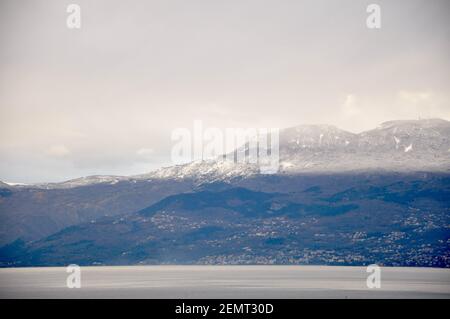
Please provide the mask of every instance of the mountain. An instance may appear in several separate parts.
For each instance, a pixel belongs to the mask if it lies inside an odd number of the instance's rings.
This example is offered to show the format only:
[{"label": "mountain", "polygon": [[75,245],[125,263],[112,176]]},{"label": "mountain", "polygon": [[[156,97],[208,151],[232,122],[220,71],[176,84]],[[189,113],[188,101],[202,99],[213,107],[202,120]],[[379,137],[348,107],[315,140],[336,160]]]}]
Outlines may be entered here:
[{"label": "mountain", "polygon": [[[330,125],[302,125],[281,130],[279,139],[280,167],[279,174],[370,171],[383,171],[404,172],[427,171],[450,172],[450,122],[442,119],[425,119],[423,120],[402,120],[385,122],[375,129],[356,134],[345,131]],[[199,183],[217,180],[228,180],[238,177],[244,178],[260,173],[257,165],[245,163],[236,163],[220,158],[214,160],[194,161],[188,164],[169,166],[146,174],[131,176],[103,176],[99,175],[84,177],[60,183],[51,183],[17,186],[24,188],[56,189],[69,188],[99,184],[115,184],[119,182],[126,182],[135,183],[143,180],[180,179],[195,179]],[[240,147],[235,152],[242,152],[249,149]]]},{"label": "mountain", "polygon": [[[0,266],[39,266],[76,264],[83,265],[166,264],[304,264],[365,265],[373,263],[396,266],[450,267],[449,232],[448,227],[450,220],[450,176],[443,177],[439,174],[375,175],[335,175],[330,180],[311,177],[306,181],[299,177],[292,179],[290,183],[292,192],[286,193],[257,191],[224,183],[204,185],[192,192],[172,195],[148,207],[132,213],[114,217],[106,217],[67,228],[43,239],[27,243],[16,241],[0,250]],[[261,184],[269,184],[274,181],[268,176],[259,176]]]},{"label": "mountain", "polygon": [[[280,174],[327,173],[336,173],[361,171],[412,172],[418,171],[445,172],[450,172],[450,122],[439,119],[415,120],[393,121],[382,123],[378,128],[357,134],[344,131],[330,125],[303,125],[285,129],[280,131],[279,144],[279,152]],[[240,177],[246,178],[260,173],[257,164],[240,163],[236,164],[226,160],[218,159],[217,160],[201,161],[161,169],[153,173],[137,176],[139,178],[151,177],[168,178],[194,178],[200,182],[225,181]],[[248,147],[240,147],[237,152],[248,151]]]},{"label": "mountain", "polygon": [[[450,172],[450,122],[438,119],[428,120],[392,121],[381,124],[378,128],[357,134],[344,131],[330,125],[304,125],[280,130],[279,150],[280,174],[327,173],[365,171],[409,172],[422,171],[429,171]],[[236,164],[220,159],[200,162],[195,162],[179,166],[162,169],[152,174],[156,176],[182,178],[187,177],[196,178],[201,181],[226,180],[241,176],[245,178],[259,173],[258,166],[244,163]],[[240,152],[248,151],[248,147],[239,149]]]},{"label": "mountain", "polygon": [[[325,210],[326,206],[350,203],[359,207],[343,214],[357,214],[352,218],[366,218],[368,213],[384,214],[382,220],[393,210],[404,214],[417,204],[417,211],[427,216],[433,212],[435,226],[441,230],[441,241],[446,242],[448,233],[443,226],[447,221],[449,203],[429,190],[421,194],[420,200],[406,196],[403,203],[393,202],[389,197],[394,190],[389,185],[412,190],[421,182],[448,191],[450,169],[450,123],[443,119],[387,122],[372,130],[356,134],[344,131],[329,125],[304,125],[280,130],[280,169],[277,174],[263,175],[256,164],[234,163],[221,159],[195,162],[163,168],[146,174],[127,177],[121,176],[91,176],[65,182],[34,185],[16,185],[0,184],[0,246],[5,245],[11,252],[11,245],[18,245],[35,256],[37,245],[71,229],[78,231],[87,227],[92,234],[97,234],[99,221],[139,216],[138,212],[144,209],[155,209],[152,205],[170,205],[167,198],[203,195],[208,191],[211,196],[228,198],[224,190],[230,188],[238,189],[249,196],[254,194],[249,192],[272,194],[268,202],[291,196],[286,205],[307,205]],[[330,221],[327,232],[332,232],[334,223],[343,216],[329,216],[324,219]],[[244,223],[262,222],[266,219],[257,213]],[[241,198],[239,202],[243,205],[238,211],[257,209]],[[291,223],[299,220],[293,214],[282,215]],[[111,258],[104,258],[102,262],[118,262],[108,249]],[[216,207],[230,211],[227,200]],[[447,264],[441,260],[432,262],[433,266]],[[52,250],[58,250],[58,241],[53,241]],[[42,264],[56,259],[39,259]],[[137,262],[133,259],[122,259],[125,263]],[[207,218],[216,219],[216,210]],[[173,262],[172,258],[153,260]],[[266,212],[266,208],[257,206],[261,213]],[[379,195],[375,187],[383,187]],[[244,145],[236,151],[246,150]],[[115,233],[108,225],[108,232]],[[184,262],[200,262],[196,259]],[[388,224],[383,232],[390,230]],[[352,199],[355,193],[360,197]],[[26,264],[22,259],[17,261]],[[330,200],[340,198],[335,202]],[[307,232],[311,236],[317,235]]]},{"label": "mountain", "polygon": [[192,182],[188,180],[183,181],[168,179],[149,179],[145,180],[126,180],[115,182],[103,182],[74,187],[67,187],[67,183],[63,183],[63,187],[52,187],[48,189],[40,187],[18,186],[6,188],[0,188],[0,246],[20,238],[26,241],[38,239],[47,236],[68,226],[90,221],[99,217],[116,215],[131,212],[145,207],[169,195],[187,191],[193,188]]},{"label": "mountain", "polygon": [[330,126],[297,127],[283,131],[281,135],[281,145],[280,149],[281,167],[288,173],[302,172],[365,171],[371,170],[380,171],[415,171],[419,170],[440,171],[448,171],[450,167],[449,157],[450,153],[450,125],[448,121],[440,120],[422,120],[418,121],[394,121],[384,123],[375,129],[357,134],[349,133]]}]

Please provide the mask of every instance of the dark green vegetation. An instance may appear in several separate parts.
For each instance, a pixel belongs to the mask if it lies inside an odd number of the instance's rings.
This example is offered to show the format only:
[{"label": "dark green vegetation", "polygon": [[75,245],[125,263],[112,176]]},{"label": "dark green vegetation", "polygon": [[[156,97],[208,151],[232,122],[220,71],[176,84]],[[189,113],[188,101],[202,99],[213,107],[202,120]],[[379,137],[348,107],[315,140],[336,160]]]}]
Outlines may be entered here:
[{"label": "dark green vegetation", "polygon": [[[121,214],[116,206],[113,216],[100,216],[32,241],[19,239],[3,247],[0,251],[1,266],[67,265],[73,263],[82,265],[101,264],[115,265],[124,264],[304,264],[361,265],[376,263],[385,265],[450,267],[450,176],[446,174],[415,173],[407,174],[383,173],[363,173],[359,174],[305,175],[288,176],[284,175],[262,176],[198,185],[190,181],[184,181],[186,192],[167,196],[146,207],[137,207],[146,201],[153,202],[156,195],[151,196],[144,186],[121,185],[121,198],[128,198],[126,203],[137,209],[125,208]],[[113,193],[103,193],[97,189],[97,210],[105,210],[101,203],[113,203]],[[147,184],[158,190],[157,182]],[[19,195],[6,193],[9,198]]]}]

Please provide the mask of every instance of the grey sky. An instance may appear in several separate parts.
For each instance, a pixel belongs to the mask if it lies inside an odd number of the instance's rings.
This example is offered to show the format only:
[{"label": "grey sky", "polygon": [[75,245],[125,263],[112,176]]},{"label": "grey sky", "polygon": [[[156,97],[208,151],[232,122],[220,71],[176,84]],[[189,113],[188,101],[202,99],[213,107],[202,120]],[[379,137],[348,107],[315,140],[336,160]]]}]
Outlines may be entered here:
[{"label": "grey sky", "polygon": [[[355,132],[371,128],[386,120],[425,117],[440,117],[450,120],[450,21],[450,2],[433,0],[358,1],[212,0],[117,1],[105,0],[37,1],[1,0],[0,8],[0,180],[19,182],[58,181],[91,174],[115,174],[124,175],[142,173],[170,163],[170,132],[177,127],[192,127],[194,118],[202,120],[207,127],[285,127],[301,124],[327,123]],[[372,31],[366,27],[366,6],[374,2],[381,6],[382,29]],[[79,31],[66,28],[66,6],[74,2],[81,6],[82,26]]]}]

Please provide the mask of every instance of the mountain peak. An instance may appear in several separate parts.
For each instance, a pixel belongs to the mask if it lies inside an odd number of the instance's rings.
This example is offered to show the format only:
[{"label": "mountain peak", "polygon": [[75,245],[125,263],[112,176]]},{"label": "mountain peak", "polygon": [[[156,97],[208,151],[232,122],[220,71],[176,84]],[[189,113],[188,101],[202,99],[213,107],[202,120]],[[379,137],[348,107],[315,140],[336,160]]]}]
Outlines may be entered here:
[{"label": "mountain peak", "polygon": [[11,187],[10,186],[10,185],[1,181],[0,182],[0,187],[5,188]]},{"label": "mountain peak", "polygon": [[[425,170],[438,171],[449,171],[450,167],[449,155],[450,149],[450,122],[442,119],[423,119],[419,120],[397,120],[384,122],[377,128],[356,134],[340,129],[336,126],[325,124],[300,125],[280,130],[279,138],[280,154],[280,173],[319,172],[339,172],[359,170],[421,171]],[[259,170],[257,164],[240,163],[224,160],[220,158],[164,167],[149,173],[133,176],[100,176],[96,175],[75,179],[60,183],[52,183],[31,185],[26,187],[49,188],[71,188],[95,184],[115,184],[122,181],[135,182],[139,180],[162,179],[192,179],[202,182],[222,181],[240,177],[244,178],[258,174]],[[6,186],[0,182],[0,186]]]}]

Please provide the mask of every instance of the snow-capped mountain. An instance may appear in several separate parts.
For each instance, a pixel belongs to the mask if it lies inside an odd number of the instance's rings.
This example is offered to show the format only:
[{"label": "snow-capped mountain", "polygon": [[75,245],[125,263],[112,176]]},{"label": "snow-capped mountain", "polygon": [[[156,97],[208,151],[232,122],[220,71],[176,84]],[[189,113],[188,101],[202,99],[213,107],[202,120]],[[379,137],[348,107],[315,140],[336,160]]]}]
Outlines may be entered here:
[{"label": "snow-capped mountain", "polygon": [[361,171],[365,170],[400,171],[448,171],[450,167],[450,122],[437,119],[429,120],[401,121],[392,121],[381,124],[378,128],[360,133],[354,134],[329,126],[299,127],[283,131],[281,135],[280,152],[280,159],[281,171],[285,173],[306,172]]},{"label": "snow-capped mountain", "polygon": [[102,175],[93,175],[91,176],[82,177],[62,182],[58,183],[51,183],[35,184],[34,186],[41,188],[49,189],[58,188],[71,188],[90,185],[94,184],[107,183],[112,185],[117,183],[123,180],[130,180],[129,178],[124,176]]},{"label": "snow-capped mountain", "polygon": [[[414,121],[393,121],[384,123],[372,130],[356,134],[327,125],[313,125],[299,126],[282,130],[279,137],[279,172],[274,175],[262,175],[257,164],[236,163],[220,158],[216,160],[200,161],[167,167],[145,174],[127,177],[119,176],[90,176],[59,183],[35,185],[15,185],[0,183],[0,246],[10,243],[20,238],[25,241],[41,239],[65,228],[74,225],[93,222],[104,217],[124,216],[155,204],[167,197],[194,193],[200,191],[215,192],[231,187],[244,187],[253,191],[274,194],[287,194],[303,204],[310,203],[309,209],[322,211],[337,200],[357,199],[356,205],[361,205],[361,212],[365,214],[372,209],[376,212],[397,210],[405,213],[411,206],[411,201],[419,196],[439,202],[449,198],[447,188],[450,169],[450,122],[442,120],[418,120]],[[434,206],[439,214],[447,214],[439,205],[449,206],[445,203]],[[379,200],[386,199],[383,205],[377,202],[367,205],[366,200]],[[419,179],[426,187],[418,190],[416,183]],[[241,200],[230,199],[229,206]],[[424,203],[423,211],[429,210]],[[321,200],[327,196],[326,204]],[[238,151],[246,150],[244,145]],[[407,193],[404,185],[409,185]],[[281,203],[274,202],[275,207]]]},{"label": "snow-capped mountain", "polygon": [[413,154],[428,152],[441,152],[445,153],[450,151],[450,122],[439,119],[428,119],[430,120],[402,121],[391,121],[383,123],[375,129],[360,134],[360,146],[365,147],[370,147],[374,150],[380,150],[380,148],[389,151],[393,150]]},{"label": "snow-capped mountain", "polygon": [[[385,122],[374,129],[357,134],[345,131],[330,125],[302,125],[281,130],[279,137],[279,174],[320,173],[362,171],[394,171],[398,172],[419,171],[432,171],[445,172],[450,171],[450,122],[442,119],[428,119],[424,120],[402,120]],[[60,183],[51,183],[20,187],[32,187],[49,189],[68,188],[97,184],[114,184],[122,181],[129,182],[148,180],[174,179],[178,180],[187,178],[196,180],[200,183],[218,181],[225,181],[238,177],[243,178],[261,173],[258,165],[242,162],[235,163],[221,157],[215,160],[195,161],[187,164],[165,167],[149,173],[127,177],[123,176],[103,176],[99,175],[84,177]],[[236,152],[243,151],[245,147],[240,147]]]},{"label": "snow-capped mountain", "polygon": [[290,152],[299,152],[299,150],[310,149],[318,149],[323,150],[338,149],[356,143],[357,135],[340,129],[334,126],[328,125],[302,125],[282,130],[280,137],[280,142],[281,150],[287,153]]},{"label": "snow-capped mountain", "polygon": [[[280,132],[279,149],[279,156],[280,174],[363,171],[446,171],[450,171],[450,122],[438,119],[424,120],[394,121],[382,123],[378,128],[357,134],[345,131],[330,125],[304,125],[285,129]],[[200,161],[161,169],[153,173],[140,176],[140,178],[195,178],[203,181],[226,180],[236,177],[245,177],[260,173],[256,164],[236,163],[220,158],[216,160]]]}]

